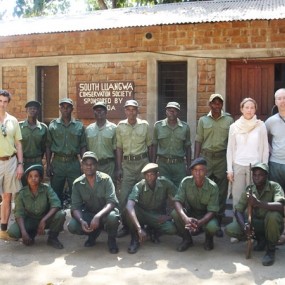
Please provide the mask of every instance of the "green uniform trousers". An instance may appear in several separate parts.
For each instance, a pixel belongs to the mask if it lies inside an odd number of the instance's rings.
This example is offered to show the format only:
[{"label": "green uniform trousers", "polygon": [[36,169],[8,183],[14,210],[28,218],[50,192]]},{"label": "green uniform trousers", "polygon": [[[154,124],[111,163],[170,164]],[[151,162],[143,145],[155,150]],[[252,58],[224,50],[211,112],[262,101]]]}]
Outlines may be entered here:
[{"label": "green uniform trousers", "polygon": [[[283,216],[279,212],[273,211],[268,211],[264,219],[257,219],[253,217],[252,221],[252,225],[254,229],[255,235],[257,239],[264,237],[268,241],[272,244],[276,244],[283,230],[284,225],[283,220]],[[241,240],[245,238],[244,232],[241,228],[235,218],[233,222],[226,226],[225,229],[226,234],[231,237],[234,237]]]},{"label": "green uniform trousers", "polygon": [[[145,225],[149,226],[160,234],[173,235],[177,234],[177,230],[175,224],[171,221],[167,221],[163,223],[159,223],[159,218],[162,214],[155,213],[145,210],[140,207],[136,205],[135,208],[135,212],[138,220],[141,225]],[[127,216],[127,222],[131,232],[133,233],[137,232],[135,227],[131,221],[128,215]]]},{"label": "green uniform trousers", "polygon": [[219,211],[218,215],[222,216],[224,214],[226,206],[226,201],[228,193],[228,185],[227,174],[226,172],[227,170],[226,151],[223,151],[219,152],[215,152],[211,153],[207,152],[206,154],[202,152],[202,156],[206,159],[207,163],[207,176],[216,183],[219,189]]},{"label": "green uniform trousers", "polygon": [[[171,214],[172,218],[173,217],[175,225],[176,225],[178,233],[178,235],[182,237],[185,236],[185,231],[187,231],[185,228],[185,224],[176,211],[177,210],[173,210]],[[219,227],[218,222],[216,218],[212,218],[207,224],[203,225],[202,230],[207,234],[214,236],[217,231],[218,231]],[[198,219],[203,217],[198,217],[191,215],[191,212],[188,212],[186,213],[188,217],[192,217]]]},{"label": "green uniform trousers", "polygon": [[110,161],[110,162],[102,164],[99,162],[97,166],[97,170],[104,173],[108,174],[112,179],[113,183],[115,182],[115,161]]},{"label": "green uniform trousers", "polygon": [[76,158],[72,159],[74,160],[68,161],[63,161],[55,159],[52,161],[53,173],[54,173],[50,180],[51,184],[51,186],[58,196],[61,201],[62,205],[63,203],[63,194],[65,183],[67,180],[69,191],[70,193],[71,191],[74,180],[80,176],[81,174],[80,161]]},{"label": "green uniform trousers", "polygon": [[[59,210],[52,216],[47,220],[46,224],[46,228],[53,232],[59,233],[63,230],[63,226],[65,221],[66,214],[64,210]],[[33,232],[37,232],[38,226],[41,220],[41,218],[36,218],[28,217],[28,216],[24,218],[24,222],[26,230],[29,233]],[[18,222],[15,222],[9,227],[8,232],[9,236],[19,239],[22,235],[19,227],[17,223]]]},{"label": "green uniform trousers", "polygon": [[186,175],[186,167],[184,162],[182,162],[171,164],[161,161],[158,159],[159,172],[161,176],[164,176],[173,182],[177,188],[178,188],[181,181]]},{"label": "green uniform trousers", "polygon": [[[108,215],[103,217],[100,221],[100,230],[105,229],[109,237],[116,237],[118,228],[120,222],[120,218],[119,213],[117,209],[111,211]],[[80,235],[89,235],[89,233],[84,232],[82,229],[81,225],[76,219],[72,218],[67,227],[70,233]],[[82,217],[89,225],[95,214],[93,213],[87,212],[83,211],[85,212],[82,212]]]}]

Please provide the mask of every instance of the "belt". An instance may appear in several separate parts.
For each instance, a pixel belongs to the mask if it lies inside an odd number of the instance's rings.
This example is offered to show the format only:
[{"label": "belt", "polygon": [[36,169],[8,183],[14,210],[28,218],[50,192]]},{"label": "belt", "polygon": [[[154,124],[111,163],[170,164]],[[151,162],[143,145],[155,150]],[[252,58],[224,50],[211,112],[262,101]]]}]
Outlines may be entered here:
[{"label": "belt", "polygon": [[158,157],[158,161],[164,162],[168,164],[174,164],[184,162],[184,158],[181,157],[177,158],[168,158],[160,156]]},{"label": "belt", "polygon": [[124,156],[123,157],[124,160],[133,161],[137,161],[142,159],[147,158],[147,153],[143,153],[143,154],[136,155],[132,155]]},{"label": "belt", "polygon": [[226,150],[218,151],[210,151],[202,150],[202,152],[201,152],[203,156],[214,157],[224,157],[226,154]]},{"label": "belt", "polygon": [[5,161],[9,160],[16,155],[15,153],[10,156],[8,156],[0,157],[0,161]]},{"label": "belt", "polygon": [[55,154],[53,159],[56,160],[64,162],[72,161],[78,159],[77,156],[78,155],[68,156],[63,156]]},{"label": "belt", "polygon": [[114,162],[114,158],[107,158],[105,159],[100,159],[98,162],[99,165],[103,165],[107,164],[111,162]]},{"label": "belt", "polygon": [[37,162],[43,159],[42,158],[41,156],[37,156],[39,157],[28,158],[24,157],[24,162],[33,163],[33,162]]}]

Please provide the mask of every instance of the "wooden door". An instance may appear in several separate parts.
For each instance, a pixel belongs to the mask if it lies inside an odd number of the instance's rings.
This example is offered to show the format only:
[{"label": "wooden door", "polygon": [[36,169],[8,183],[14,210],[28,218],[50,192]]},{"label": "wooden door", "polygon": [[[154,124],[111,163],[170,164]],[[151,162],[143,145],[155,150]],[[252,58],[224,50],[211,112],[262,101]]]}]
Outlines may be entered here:
[{"label": "wooden door", "polygon": [[274,63],[254,62],[249,62],[245,63],[239,62],[230,62],[228,66],[227,87],[227,111],[232,114],[235,120],[240,117],[240,103],[245,97],[250,97],[256,100],[258,106],[257,113],[257,117],[262,120],[266,120],[270,116],[271,110],[274,104]]}]

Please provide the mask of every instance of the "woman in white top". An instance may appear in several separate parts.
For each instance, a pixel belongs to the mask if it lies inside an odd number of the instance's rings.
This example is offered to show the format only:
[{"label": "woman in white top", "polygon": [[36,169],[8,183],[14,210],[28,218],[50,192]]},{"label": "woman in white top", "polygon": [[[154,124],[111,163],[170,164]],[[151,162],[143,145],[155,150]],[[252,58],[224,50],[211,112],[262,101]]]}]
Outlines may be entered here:
[{"label": "woman in white top", "polygon": [[255,114],[257,109],[257,104],[255,100],[251,98],[245,98],[240,104],[240,108],[242,116],[230,126],[227,150],[227,178],[232,184],[233,207],[237,204],[240,198],[241,193],[245,191],[246,186],[250,184],[250,177],[251,173],[250,168],[250,164],[253,165],[258,162],[268,163],[269,151],[267,132],[264,122],[260,120],[258,120]]}]

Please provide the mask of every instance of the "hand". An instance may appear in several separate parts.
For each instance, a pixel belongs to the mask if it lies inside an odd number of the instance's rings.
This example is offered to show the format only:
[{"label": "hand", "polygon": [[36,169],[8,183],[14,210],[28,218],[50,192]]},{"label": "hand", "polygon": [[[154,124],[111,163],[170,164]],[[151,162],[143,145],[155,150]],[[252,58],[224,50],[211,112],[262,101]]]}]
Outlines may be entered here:
[{"label": "hand", "polygon": [[82,219],[81,220],[81,227],[83,231],[87,233],[91,233],[93,231],[89,226],[87,222]]},{"label": "hand", "polygon": [[23,244],[27,245],[28,246],[33,244],[33,239],[31,239],[27,232],[23,233],[22,234],[22,238]]},{"label": "hand", "polygon": [[253,207],[258,207],[260,203],[260,199],[259,201],[253,193],[253,195],[249,195],[249,193],[247,193],[247,198],[248,204],[252,206]]},{"label": "hand", "polygon": [[122,174],[123,176],[122,171],[122,169],[117,169],[115,172],[115,176],[116,180],[120,183],[122,179]]},{"label": "hand", "polygon": [[100,218],[95,215],[91,221],[90,225],[90,229],[95,230],[99,228],[100,224]]},{"label": "hand", "polygon": [[50,177],[54,175],[53,168],[53,166],[51,165],[47,165],[46,172],[47,176]]},{"label": "hand", "polygon": [[245,223],[244,226],[244,233],[247,239],[250,239],[254,237],[255,235],[253,226],[252,229],[248,223]]},{"label": "hand", "polygon": [[138,234],[140,244],[141,243],[145,241],[147,237],[147,236],[146,232],[142,229],[140,228],[137,232]]},{"label": "hand", "polygon": [[233,172],[229,172],[228,171],[227,176],[228,181],[232,183],[233,181],[234,183],[234,173]]},{"label": "hand", "polygon": [[23,166],[23,164],[18,164],[16,174],[17,179],[20,180],[22,177],[24,173]]},{"label": "hand", "polygon": [[199,223],[197,219],[193,218],[188,218],[186,223],[185,225],[185,229],[187,229],[191,232],[195,233],[195,232],[199,231]]}]

